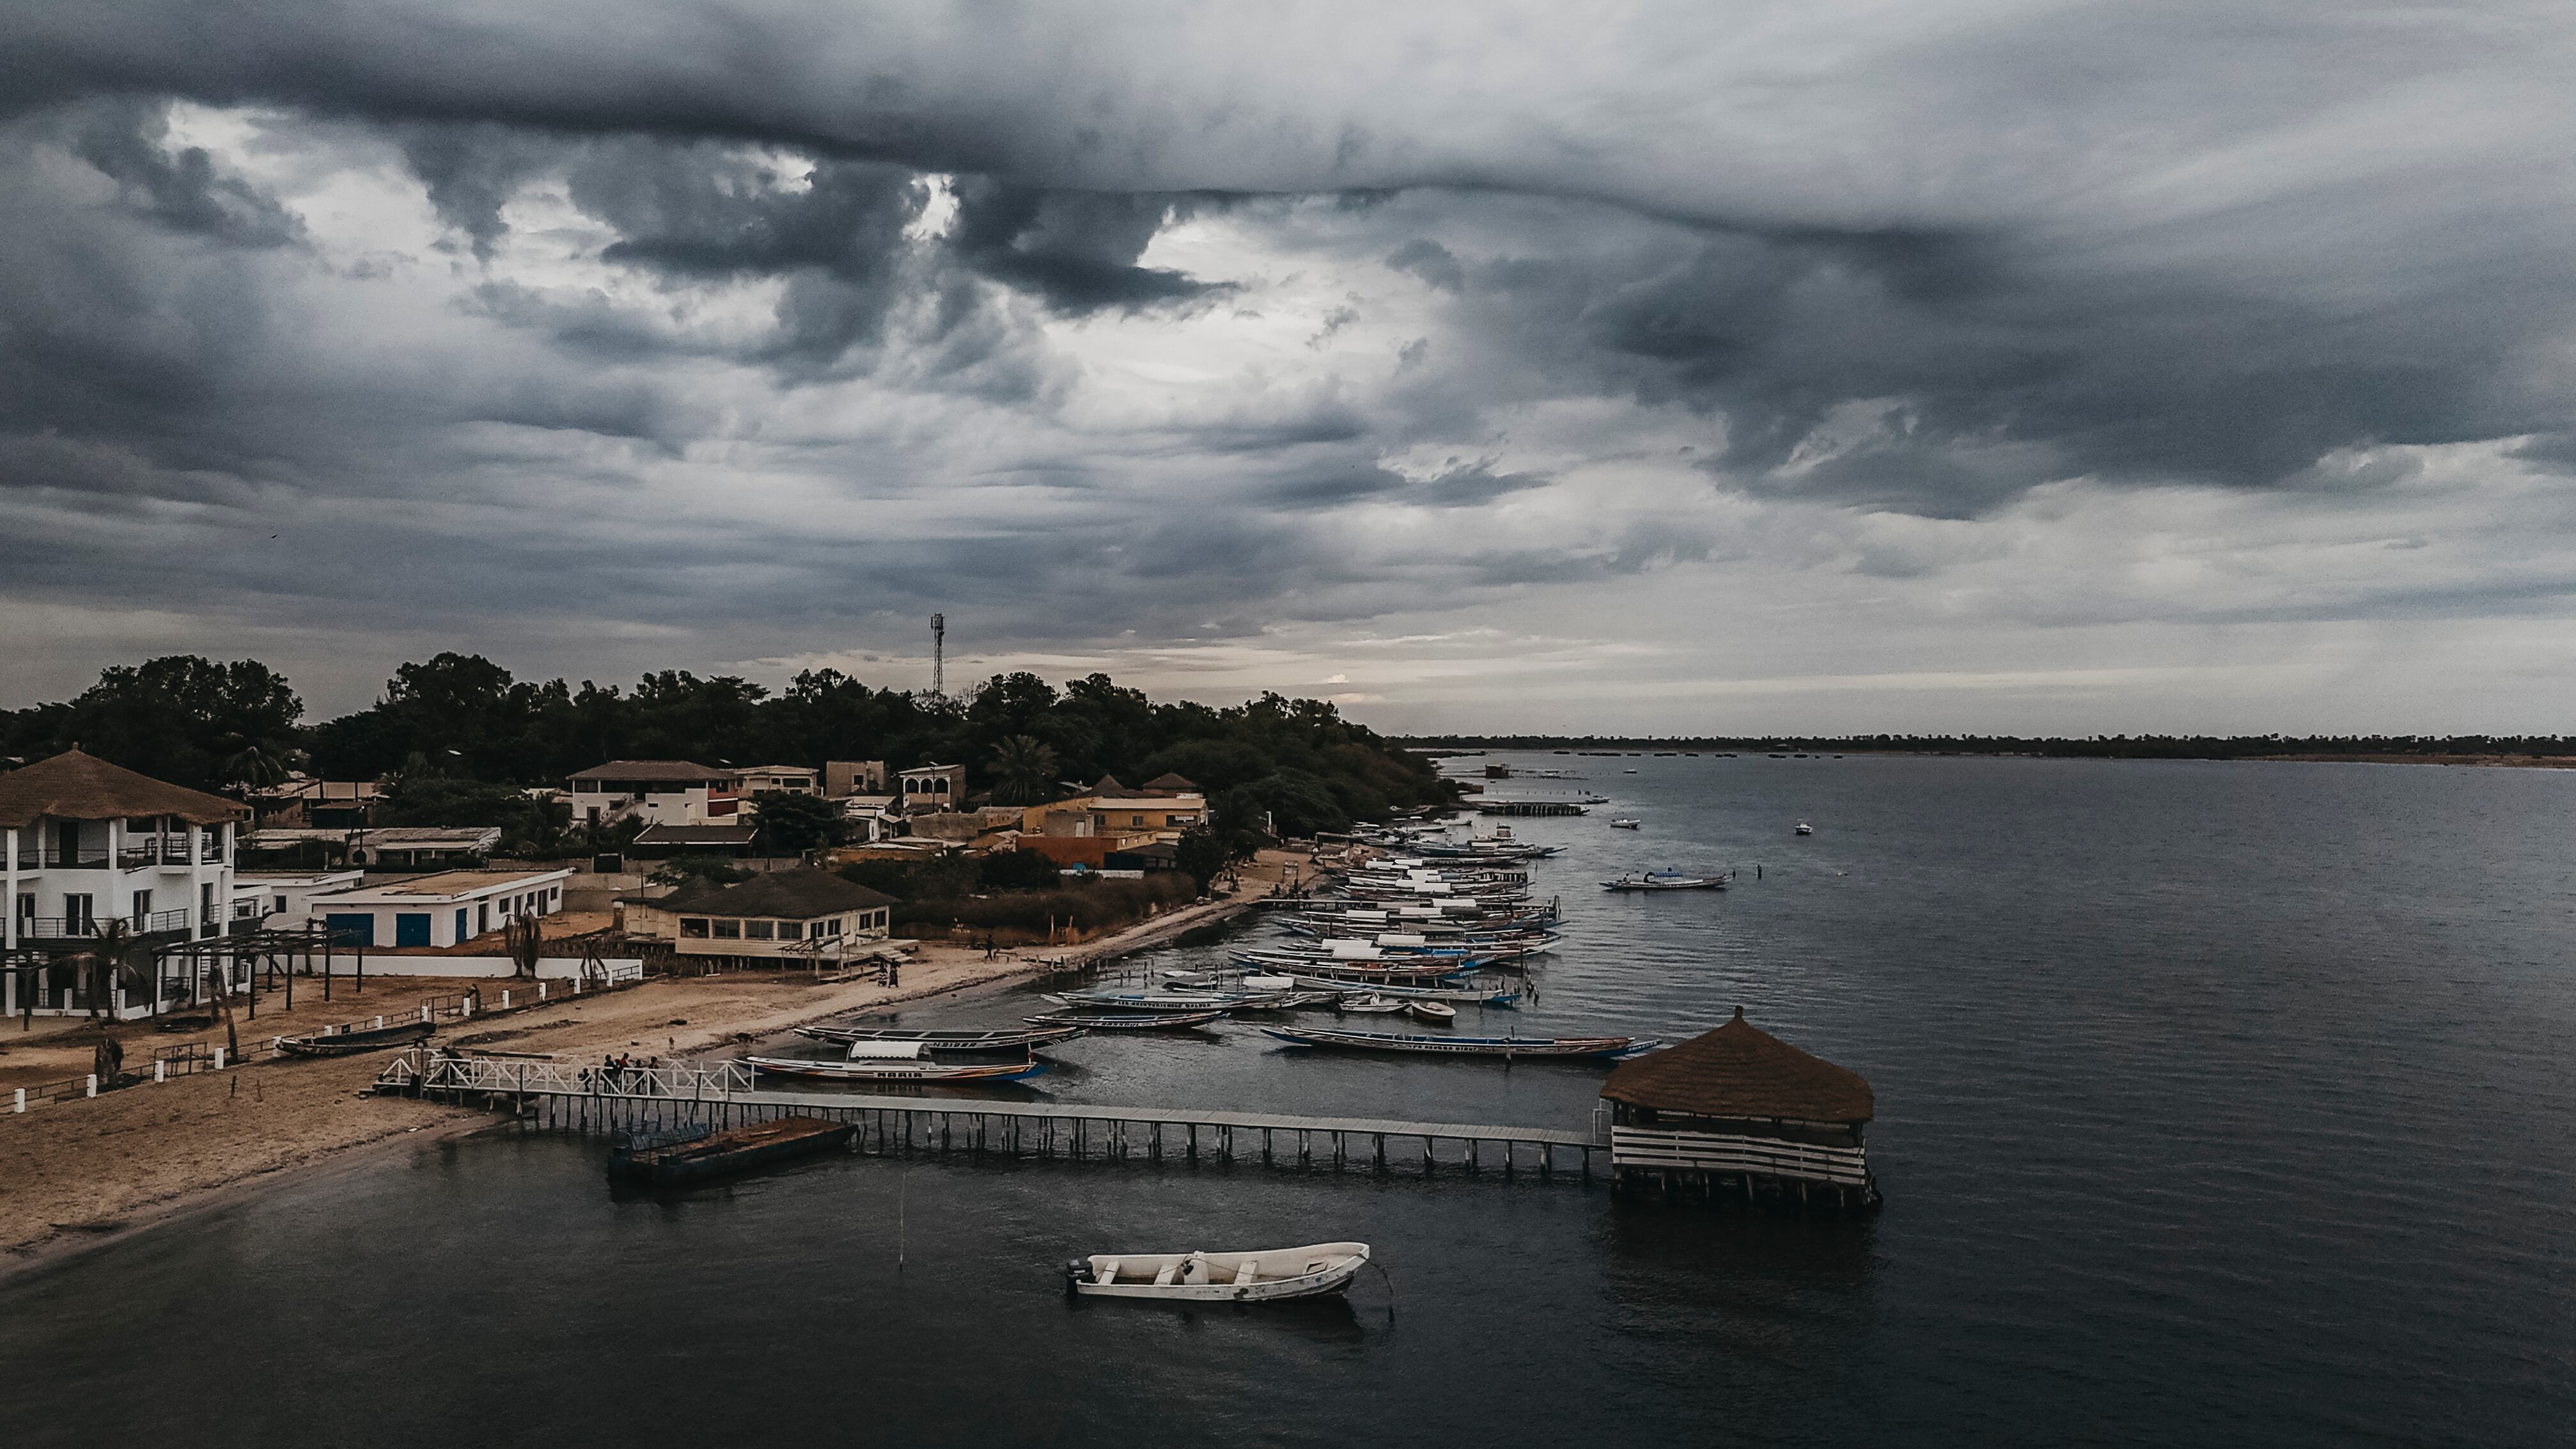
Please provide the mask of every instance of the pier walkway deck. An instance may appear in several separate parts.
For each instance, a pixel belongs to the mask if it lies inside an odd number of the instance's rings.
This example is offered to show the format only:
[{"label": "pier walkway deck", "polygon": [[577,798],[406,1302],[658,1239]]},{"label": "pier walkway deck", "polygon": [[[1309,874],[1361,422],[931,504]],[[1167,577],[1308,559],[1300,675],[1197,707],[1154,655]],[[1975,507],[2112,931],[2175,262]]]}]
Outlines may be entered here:
[{"label": "pier walkway deck", "polygon": [[730,1126],[782,1116],[811,1116],[854,1125],[853,1150],[878,1155],[924,1152],[1116,1161],[1252,1162],[1301,1170],[1433,1173],[1442,1167],[1551,1181],[1560,1170],[1590,1183],[1597,1153],[1606,1167],[1609,1139],[1594,1131],[1150,1107],[889,1094],[757,1090],[751,1071],[733,1062],[709,1067],[585,1067],[544,1058],[451,1056],[419,1047],[398,1055],[379,1076],[377,1090],[512,1106],[539,1126],[572,1130],[657,1130],[689,1125]]}]

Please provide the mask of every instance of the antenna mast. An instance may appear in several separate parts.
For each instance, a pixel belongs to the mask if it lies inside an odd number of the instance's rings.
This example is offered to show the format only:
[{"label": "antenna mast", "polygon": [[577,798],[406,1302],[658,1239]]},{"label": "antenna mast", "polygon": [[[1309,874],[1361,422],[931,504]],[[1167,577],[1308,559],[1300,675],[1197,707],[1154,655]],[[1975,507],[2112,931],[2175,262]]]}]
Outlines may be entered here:
[{"label": "antenna mast", "polygon": [[944,614],[933,614],[931,621],[934,643],[933,693],[944,698]]}]

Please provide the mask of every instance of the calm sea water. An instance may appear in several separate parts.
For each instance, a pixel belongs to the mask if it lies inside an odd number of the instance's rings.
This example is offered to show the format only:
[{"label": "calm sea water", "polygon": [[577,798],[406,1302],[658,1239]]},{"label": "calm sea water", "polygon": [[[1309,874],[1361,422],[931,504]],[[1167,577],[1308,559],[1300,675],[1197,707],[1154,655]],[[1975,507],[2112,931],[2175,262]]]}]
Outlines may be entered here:
[{"label": "calm sea water", "polygon": [[[191,1444],[1100,1443],[2566,1444],[2576,1421],[2576,1098],[2567,1072],[2576,1025],[2576,773],[2245,764],[1538,757],[1616,799],[1587,818],[1520,822],[1520,834],[1572,847],[1536,875],[1567,899],[1569,937],[1525,1011],[1460,1026],[1684,1036],[1744,1005],[1758,1025],[1871,1077],[1880,1105],[1870,1144],[1889,1204],[1868,1221],[1807,1222],[1629,1204],[1569,1185],[1289,1175],[1254,1169],[830,1159],[681,1195],[612,1197],[593,1141],[508,1135],[330,1174],[0,1285],[0,1441],[18,1448],[168,1438]],[[1066,1098],[1580,1126],[1590,1115],[1598,1069],[1304,1057],[1237,1027],[1212,1040],[1084,1040],[1036,1089]],[[1340,1238],[1372,1241],[1388,1270],[1342,1302],[1206,1311],[1066,1300],[1056,1265],[1095,1249],[1256,1246]],[[1745,877],[1724,896],[1608,897],[1592,883],[1622,868],[1722,866]],[[1023,994],[914,1013],[912,1023],[1001,1023],[1033,1006]]]}]

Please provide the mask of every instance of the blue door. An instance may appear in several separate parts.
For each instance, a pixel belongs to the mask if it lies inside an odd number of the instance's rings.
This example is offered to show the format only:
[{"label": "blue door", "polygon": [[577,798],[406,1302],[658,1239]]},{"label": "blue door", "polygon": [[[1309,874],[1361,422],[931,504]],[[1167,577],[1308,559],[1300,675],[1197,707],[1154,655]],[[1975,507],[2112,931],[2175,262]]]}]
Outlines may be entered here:
[{"label": "blue door", "polygon": [[370,913],[331,913],[326,915],[325,924],[335,944],[346,946],[374,946],[374,916]]},{"label": "blue door", "polygon": [[415,946],[427,947],[431,944],[431,916],[427,913],[398,913],[395,918],[395,942],[396,947]]},{"label": "blue door", "polygon": [[467,928],[467,913],[465,909],[460,908],[455,911],[454,930],[454,942],[461,943],[468,939],[469,934]]}]

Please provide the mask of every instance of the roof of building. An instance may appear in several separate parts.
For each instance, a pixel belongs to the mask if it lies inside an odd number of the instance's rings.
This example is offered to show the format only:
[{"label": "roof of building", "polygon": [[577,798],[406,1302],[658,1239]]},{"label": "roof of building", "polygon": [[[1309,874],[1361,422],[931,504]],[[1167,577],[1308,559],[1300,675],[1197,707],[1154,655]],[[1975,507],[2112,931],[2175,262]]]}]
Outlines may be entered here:
[{"label": "roof of building", "polygon": [[336,899],[353,899],[366,896],[392,895],[448,898],[484,890],[506,888],[515,884],[569,875],[568,869],[537,871],[494,871],[460,870],[446,871],[378,885],[368,885],[342,894]]},{"label": "roof of building", "polygon": [[704,891],[685,886],[673,895],[651,903],[662,908],[728,916],[806,919],[894,905],[894,898],[850,881],[832,871],[810,868],[759,874],[740,884]]},{"label": "roof of building", "polygon": [[819,775],[819,771],[812,767],[784,764],[775,764],[737,768],[732,773],[745,775],[754,774],[778,774]]},{"label": "roof of building", "polygon": [[1196,783],[1174,772],[1169,772],[1146,782],[1140,788],[1150,791],[1194,792],[1199,789]]},{"label": "roof of building", "polygon": [[746,824],[689,824],[657,823],[647,827],[636,836],[634,844],[645,846],[683,846],[687,845],[732,846],[748,846],[754,842],[758,826]]},{"label": "roof of building", "polygon": [[614,760],[572,774],[569,779],[629,782],[688,782],[731,778],[736,772],[681,760]]},{"label": "roof of building", "polygon": [[75,820],[170,817],[186,823],[203,825],[246,818],[250,812],[243,804],[215,795],[164,782],[74,749],[0,776],[0,826],[28,827],[44,817]]},{"label": "roof of building", "polygon": [[363,844],[370,849],[480,849],[497,845],[502,833],[501,826],[465,827],[386,827],[344,832],[354,839],[363,834]]},{"label": "roof of building", "polygon": [[1816,1057],[1750,1025],[1739,1006],[1733,1019],[1714,1031],[1619,1065],[1606,1079],[1600,1095],[1637,1106],[1716,1118],[1780,1118],[1821,1122],[1867,1121],[1874,1115],[1874,1096],[1865,1078]]},{"label": "roof of building", "polygon": [[962,770],[963,766],[946,764],[926,763],[896,772],[901,775]]},{"label": "roof of building", "polygon": [[1105,773],[1092,787],[1092,793],[1099,795],[1114,795],[1123,794],[1128,788],[1111,773]]}]

